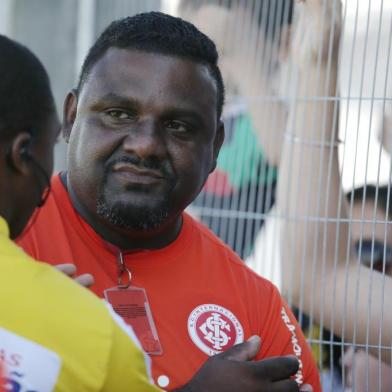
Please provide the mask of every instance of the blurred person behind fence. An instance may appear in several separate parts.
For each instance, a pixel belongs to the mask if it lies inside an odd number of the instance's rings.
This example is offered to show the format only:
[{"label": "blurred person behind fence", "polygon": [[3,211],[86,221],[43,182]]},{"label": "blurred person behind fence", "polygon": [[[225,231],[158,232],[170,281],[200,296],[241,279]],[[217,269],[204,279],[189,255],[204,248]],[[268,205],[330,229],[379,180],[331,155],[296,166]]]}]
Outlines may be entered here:
[{"label": "blurred person behind fence", "polygon": [[[369,185],[356,188],[346,195],[347,201],[351,208],[351,237],[357,258],[361,265],[389,276],[392,274],[392,232],[389,225],[392,220],[392,204],[390,200],[390,186],[386,185],[375,186]],[[358,392],[366,392],[370,386],[374,391],[387,392],[392,390],[392,370],[390,366],[379,360],[378,355],[370,354],[363,344],[358,347],[352,346],[345,352],[342,361],[346,375],[345,376],[347,386]]]},{"label": "blurred person behind fence", "polygon": [[[361,263],[357,256],[352,236],[350,222],[353,212],[348,208],[342,189],[337,147],[345,145],[338,137],[339,101],[325,97],[337,97],[338,56],[341,31],[341,3],[337,0],[303,0],[300,6],[299,28],[294,34],[289,55],[298,74],[296,95],[301,99],[293,101],[288,120],[288,128],[284,136],[277,196],[277,208],[278,216],[288,217],[280,228],[280,263],[283,272],[280,277],[282,290],[290,302],[309,315],[315,322],[320,323],[347,342],[368,346],[369,351],[387,363],[391,363],[390,349],[392,340],[391,298],[392,280],[385,272]],[[386,215],[383,220],[387,229],[388,219]],[[388,259],[383,258],[382,262],[385,267]],[[384,240],[383,247],[389,246]]]}]

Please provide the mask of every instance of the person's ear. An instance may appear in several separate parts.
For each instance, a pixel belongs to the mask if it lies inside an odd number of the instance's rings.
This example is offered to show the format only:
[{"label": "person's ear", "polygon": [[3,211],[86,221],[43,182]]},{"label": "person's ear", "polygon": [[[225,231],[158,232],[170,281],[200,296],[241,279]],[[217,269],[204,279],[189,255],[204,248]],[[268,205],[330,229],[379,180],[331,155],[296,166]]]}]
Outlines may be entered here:
[{"label": "person's ear", "polygon": [[73,125],[75,121],[77,110],[77,104],[78,102],[77,91],[73,88],[67,95],[64,102],[63,111],[63,118],[62,133],[65,140],[68,144]]},{"label": "person's ear", "polygon": [[225,131],[223,122],[220,120],[218,124],[213,146],[213,161],[212,166],[210,172],[211,172],[216,169],[218,155],[225,138]]},{"label": "person's ear", "polygon": [[7,153],[7,162],[10,167],[14,170],[20,172],[18,173],[26,174],[31,170],[30,166],[28,162],[31,156],[31,151],[32,137],[30,133],[26,132],[21,132],[13,139],[10,145],[9,149]]}]

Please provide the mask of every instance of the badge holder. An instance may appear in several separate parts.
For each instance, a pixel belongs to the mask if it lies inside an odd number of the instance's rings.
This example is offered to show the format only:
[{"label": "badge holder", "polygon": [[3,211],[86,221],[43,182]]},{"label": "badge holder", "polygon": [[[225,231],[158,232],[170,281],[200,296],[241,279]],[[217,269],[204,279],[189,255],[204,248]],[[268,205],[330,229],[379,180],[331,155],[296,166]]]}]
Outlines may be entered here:
[{"label": "badge holder", "polygon": [[151,355],[161,355],[163,352],[151,311],[145,288],[136,287],[131,285],[132,274],[130,270],[125,266],[122,255],[120,252],[119,263],[119,267],[118,286],[104,290],[104,297],[110,303],[113,308],[124,320],[127,324],[131,326],[140,342],[145,352]]}]

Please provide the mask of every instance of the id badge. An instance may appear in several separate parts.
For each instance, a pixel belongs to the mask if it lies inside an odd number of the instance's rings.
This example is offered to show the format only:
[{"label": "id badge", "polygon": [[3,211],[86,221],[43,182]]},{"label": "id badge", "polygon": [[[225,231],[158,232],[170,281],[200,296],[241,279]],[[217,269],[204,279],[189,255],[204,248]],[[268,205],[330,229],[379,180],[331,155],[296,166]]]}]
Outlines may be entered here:
[{"label": "id badge", "polygon": [[105,299],[111,304],[116,313],[120,315],[128,325],[132,327],[145,352],[151,355],[161,355],[163,352],[162,347],[157,332],[145,290],[146,289],[132,286],[125,288],[116,287],[104,290]]}]

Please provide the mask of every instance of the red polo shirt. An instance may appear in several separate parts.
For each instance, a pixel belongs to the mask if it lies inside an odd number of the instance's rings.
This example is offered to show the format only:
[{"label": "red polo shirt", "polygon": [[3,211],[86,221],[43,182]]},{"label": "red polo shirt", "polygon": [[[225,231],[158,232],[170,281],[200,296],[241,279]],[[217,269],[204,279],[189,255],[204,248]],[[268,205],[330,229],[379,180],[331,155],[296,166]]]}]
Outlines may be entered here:
[{"label": "red polo shirt", "polygon": [[[253,335],[259,335],[263,341],[257,359],[294,353],[300,361],[301,367],[296,376],[298,383],[310,383],[316,392],[321,391],[318,372],[309,348],[295,319],[273,284],[254,273],[233,252],[205,227],[184,213],[181,232],[175,241],[162,249],[121,252],[125,263],[132,273],[132,285],[145,288],[163,351],[162,355],[152,355],[152,375],[156,384],[169,391],[186,383],[196,372],[211,354],[221,352]],[[92,273],[96,282],[92,289],[98,296],[102,296],[105,289],[115,287],[117,283],[117,262],[120,251],[108,246],[77,213],[59,176],[52,178],[52,192],[46,204],[39,213],[32,227],[18,243],[34,258],[53,264],[73,263],[77,266],[79,274]]]}]

